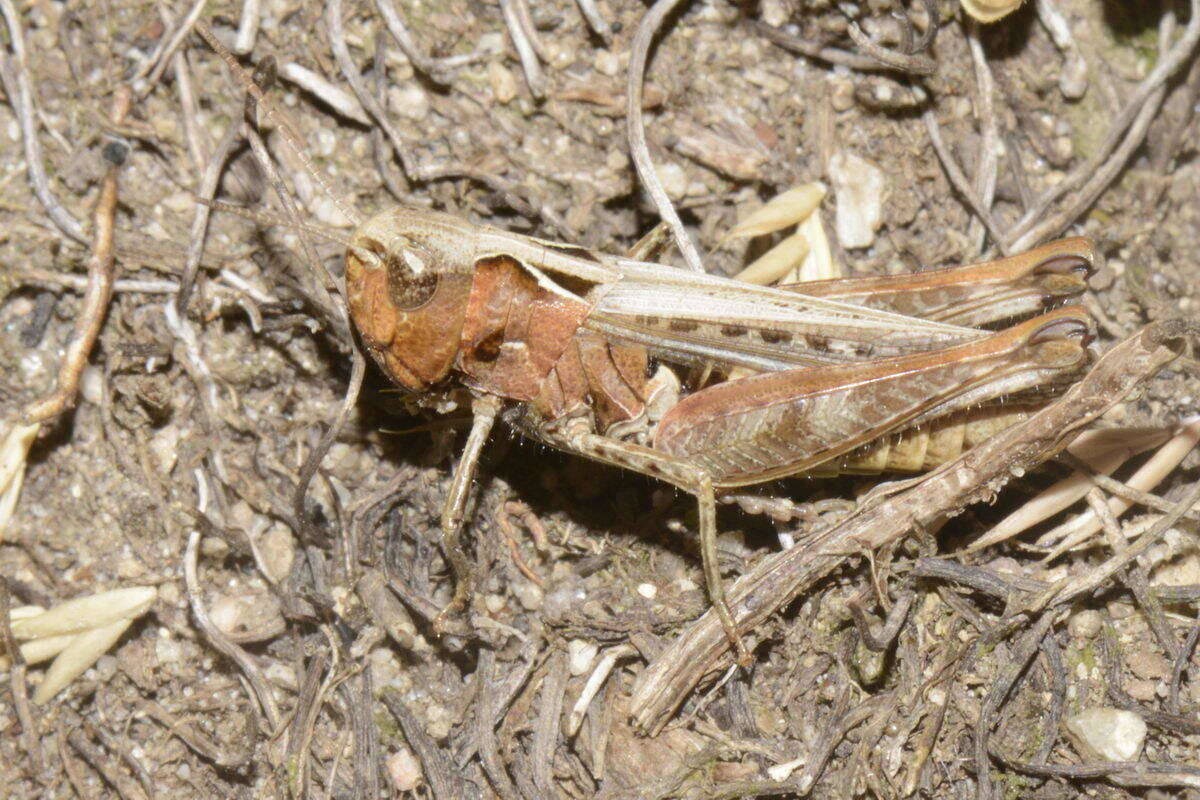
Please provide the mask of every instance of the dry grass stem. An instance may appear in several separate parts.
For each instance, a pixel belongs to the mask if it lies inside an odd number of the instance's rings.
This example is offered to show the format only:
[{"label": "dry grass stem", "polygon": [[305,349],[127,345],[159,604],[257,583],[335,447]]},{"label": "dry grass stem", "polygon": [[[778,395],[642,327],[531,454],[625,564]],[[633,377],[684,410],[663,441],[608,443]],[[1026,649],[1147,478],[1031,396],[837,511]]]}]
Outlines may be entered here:
[{"label": "dry grass stem", "polygon": [[651,44],[666,18],[679,4],[681,0],[657,0],[642,18],[630,47],[630,57],[626,104],[627,133],[630,153],[641,181],[660,216],[671,227],[676,245],[690,269],[700,272],[705,271],[699,252],[673,205],[656,171],[647,143],[642,108],[645,72]]},{"label": "dry grass stem", "polygon": [[[1077,470],[1069,476],[1057,482],[1033,497],[968,546],[963,552],[974,552],[1007,540],[1062,511],[1084,497],[1093,484],[1088,473]],[[1068,447],[1068,451],[1086,464],[1093,473],[1108,475],[1133,456],[1162,444],[1170,438],[1171,433],[1167,431],[1154,431],[1110,429],[1085,432]]]}]

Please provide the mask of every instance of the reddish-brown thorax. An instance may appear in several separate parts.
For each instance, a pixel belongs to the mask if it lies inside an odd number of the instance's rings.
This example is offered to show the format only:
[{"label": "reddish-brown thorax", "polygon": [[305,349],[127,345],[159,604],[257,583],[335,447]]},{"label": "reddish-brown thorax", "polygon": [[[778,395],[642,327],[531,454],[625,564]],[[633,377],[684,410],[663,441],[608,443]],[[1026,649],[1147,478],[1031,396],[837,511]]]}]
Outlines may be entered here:
[{"label": "reddish-brown thorax", "polygon": [[402,278],[385,263],[385,269],[369,269],[351,255],[346,261],[352,314],[367,347],[390,378],[408,389],[421,392],[444,380],[452,368],[459,370],[466,385],[478,391],[517,401],[532,402],[544,419],[557,419],[590,407],[599,429],[640,416],[644,409],[647,355],[641,346],[611,343],[581,327],[591,309],[588,303],[546,290],[512,257],[500,255],[477,260],[471,276],[443,272],[427,302],[413,309],[401,308],[394,282]]}]

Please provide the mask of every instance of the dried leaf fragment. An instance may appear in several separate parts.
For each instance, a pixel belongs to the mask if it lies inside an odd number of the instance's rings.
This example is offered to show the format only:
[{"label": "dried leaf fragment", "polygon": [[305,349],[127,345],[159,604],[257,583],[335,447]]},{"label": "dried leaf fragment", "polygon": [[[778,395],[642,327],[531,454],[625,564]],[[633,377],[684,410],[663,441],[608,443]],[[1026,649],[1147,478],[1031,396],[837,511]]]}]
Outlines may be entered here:
[{"label": "dried leaf fragment", "polygon": [[811,248],[804,234],[797,232],[785,238],[742,270],[736,277],[737,280],[762,285],[773,285],[803,264]]},{"label": "dried leaf fragment", "polygon": [[[145,613],[157,598],[157,589],[138,586],[105,592],[65,602],[47,611],[37,607],[21,607],[10,611],[10,625],[15,638],[25,643],[19,648],[27,662],[34,663],[54,658],[33,698],[34,703],[41,704],[50,699],[73,680],[93,665],[116,641],[136,618]],[[0,668],[8,660],[0,656]]]},{"label": "dried leaf fragment", "polygon": [[812,214],[826,194],[826,187],[818,181],[801,185],[781,193],[733,227],[722,239],[722,244],[732,240],[757,236],[771,233],[802,221]]},{"label": "dried leaf fragment", "polygon": [[25,618],[13,620],[11,626],[14,637],[20,641],[82,632],[100,627],[121,619],[132,619],[146,612],[157,597],[156,588],[139,586],[113,590],[67,601],[39,614]]},{"label": "dried leaf fragment", "polygon": [[14,511],[23,483],[25,464],[29,450],[40,428],[40,424],[26,425],[16,422],[0,444],[0,541]]},{"label": "dried leaf fragment", "polygon": [[841,266],[834,262],[829,242],[820,214],[813,213],[800,223],[797,229],[798,234],[803,235],[810,250],[800,265],[786,280],[790,282],[803,282],[843,277]]}]

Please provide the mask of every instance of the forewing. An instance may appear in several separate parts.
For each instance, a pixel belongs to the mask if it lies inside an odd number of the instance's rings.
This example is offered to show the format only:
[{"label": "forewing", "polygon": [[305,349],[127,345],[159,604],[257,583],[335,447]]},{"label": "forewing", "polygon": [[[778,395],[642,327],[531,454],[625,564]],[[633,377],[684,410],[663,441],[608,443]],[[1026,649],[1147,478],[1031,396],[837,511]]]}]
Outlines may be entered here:
[{"label": "forewing", "polygon": [[806,365],[837,363],[936,349],[975,340],[987,334],[981,331],[780,290],[649,263],[619,260],[620,278],[592,291],[593,309],[585,324],[588,328],[612,337],[644,344],[662,358],[685,363],[711,361],[766,371]]}]

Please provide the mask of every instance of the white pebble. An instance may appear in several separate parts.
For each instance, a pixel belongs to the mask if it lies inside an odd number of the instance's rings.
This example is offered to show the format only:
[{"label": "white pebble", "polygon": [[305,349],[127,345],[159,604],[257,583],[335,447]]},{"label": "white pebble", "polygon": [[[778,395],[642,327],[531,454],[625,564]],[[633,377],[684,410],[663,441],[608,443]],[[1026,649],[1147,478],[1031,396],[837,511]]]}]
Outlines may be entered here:
[{"label": "white pebble", "polygon": [[567,644],[567,650],[569,658],[569,666],[571,675],[578,676],[585,674],[590,668],[599,650],[598,645],[592,641],[580,639],[572,639]]},{"label": "white pebble", "polygon": [[94,405],[100,405],[103,395],[103,374],[101,369],[94,365],[87,365],[80,376],[80,392],[84,400]]},{"label": "white pebble", "polygon": [[830,159],[829,170],[837,205],[836,222],[837,236],[846,249],[868,248],[874,242],[875,234],[882,221],[882,208],[886,185],[882,171],[872,163],[850,152],[838,151]]},{"label": "white pebble", "polygon": [[1065,721],[1065,728],[1084,756],[1106,761],[1128,762],[1136,760],[1146,737],[1147,726],[1140,716],[1133,712],[1114,708],[1094,707],[1070,716]]},{"label": "white pebble", "polygon": [[414,792],[424,779],[421,766],[410,750],[403,748],[397,752],[387,757],[385,762],[389,777],[395,790],[399,792]]},{"label": "white pebble", "polygon": [[687,193],[689,182],[683,168],[676,164],[668,162],[657,165],[656,172],[668,196],[675,201],[683,199]]},{"label": "white pebble", "polygon": [[607,76],[614,76],[621,70],[620,62],[616,54],[606,50],[600,50],[594,58],[594,66],[597,71]]},{"label": "white pebble", "polygon": [[331,198],[321,198],[317,202],[313,211],[314,216],[325,225],[336,228],[348,228],[353,227],[353,223],[349,220],[336,203]]}]

